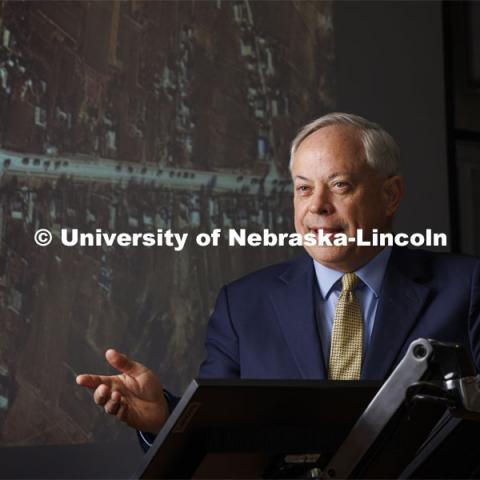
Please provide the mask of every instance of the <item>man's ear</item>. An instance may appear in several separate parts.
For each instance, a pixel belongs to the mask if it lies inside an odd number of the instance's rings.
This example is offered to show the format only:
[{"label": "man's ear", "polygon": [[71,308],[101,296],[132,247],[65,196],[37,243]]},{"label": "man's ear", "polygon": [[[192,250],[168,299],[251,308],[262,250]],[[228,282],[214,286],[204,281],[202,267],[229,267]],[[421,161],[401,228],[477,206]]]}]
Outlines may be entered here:
[{"label": "man's ear", "polygon": [[383,193],[385,201],[386,215],[391,216],[394,214],[398,207],[403,196],[404,190],[404,185],[402,177],[397,175],[385,179],[383,186]]}]

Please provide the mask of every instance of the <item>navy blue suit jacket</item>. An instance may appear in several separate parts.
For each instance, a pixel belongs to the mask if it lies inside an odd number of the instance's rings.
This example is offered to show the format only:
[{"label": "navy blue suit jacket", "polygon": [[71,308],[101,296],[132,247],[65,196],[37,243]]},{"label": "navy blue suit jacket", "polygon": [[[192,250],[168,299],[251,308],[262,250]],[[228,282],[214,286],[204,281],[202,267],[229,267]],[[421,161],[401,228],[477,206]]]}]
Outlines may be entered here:
[{"label": "navy blue suit jacket", "polygon": [[[327,377],[315,316],[314,293],[316,282],[312,259],[306,253],[294,260],[269,267],[253,273],[222,288],[208,325],[206,342],[207,356],[200,369],[199,378],[305,379],[323,379]],[[384,380],[401,359],[412,341],[420,337],[464,344],[469,349],[478,371],[480,366],[480,259],[472,257],[398,248],[394,248],[387,266],[371,339],[362,370],[362,379]],[[166,394],[171,410],[179,399]],[[150,441],[155,435],[145,434]],[[141,440],[144,450],[149,447]]]},{"label": "navy blue suit jacket", "polygon": [[[327,372],[316,322],[314,301],[315,273],[311,257],[305,254],[291,261],[271,266],[251,274],[222,288],[208,326],[206,342],[207,356],[200,369],[199,378],[311,379],[325,379]],[[420,337],[462,343],[469,348],[476,366],[480,368],[480,260],[473,257],[398,248],[394,248],[387,266],[371,339],[362,370],[362,379],[382,380],[386,378],[401,359],[412,341]]]}]

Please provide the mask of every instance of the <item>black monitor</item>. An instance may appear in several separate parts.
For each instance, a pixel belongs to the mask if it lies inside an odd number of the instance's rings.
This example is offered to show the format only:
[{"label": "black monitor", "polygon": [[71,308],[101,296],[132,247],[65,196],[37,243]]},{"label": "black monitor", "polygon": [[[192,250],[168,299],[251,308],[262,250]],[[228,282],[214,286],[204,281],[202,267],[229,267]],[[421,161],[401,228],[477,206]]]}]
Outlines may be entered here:
[{"label": "black monitor", "polygon": [[380,388],[381,382],[315,381],[241,380],[193,380],[147,454],[135,478],[294,478],[307,468],[324,467],[343,441],[359,417]]}]

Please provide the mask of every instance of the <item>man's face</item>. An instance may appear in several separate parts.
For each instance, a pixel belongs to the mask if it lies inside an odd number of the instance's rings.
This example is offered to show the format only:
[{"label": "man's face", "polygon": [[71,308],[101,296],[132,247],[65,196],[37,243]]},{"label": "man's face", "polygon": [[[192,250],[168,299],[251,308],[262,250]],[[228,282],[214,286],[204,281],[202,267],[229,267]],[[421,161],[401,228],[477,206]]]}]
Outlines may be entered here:
[{"label": "man's face", "polygon": [[[382,232],[389,231],[392,217],[398,206],[403,190],[402,182],[399,176],[387,178],[379,174],[366,163],[365,154],[358,130],[353,127],[342,125],[332,125],[318,130],[307,137],[300,145],[295,154],[292,169],[294,188],[295,229],[299,234],[316,233],[320,229],[332,236],[340,232],[352,237],[356,235],[356,231],[361,228],[365,239],[370,238],[371,231],[375,228]],[[366,247],[348,243],[348,246],[305,246],[308,253],[321,264],[340,271],[347,272],[355,270],[370,260],[381,249],[377,247]]]}]

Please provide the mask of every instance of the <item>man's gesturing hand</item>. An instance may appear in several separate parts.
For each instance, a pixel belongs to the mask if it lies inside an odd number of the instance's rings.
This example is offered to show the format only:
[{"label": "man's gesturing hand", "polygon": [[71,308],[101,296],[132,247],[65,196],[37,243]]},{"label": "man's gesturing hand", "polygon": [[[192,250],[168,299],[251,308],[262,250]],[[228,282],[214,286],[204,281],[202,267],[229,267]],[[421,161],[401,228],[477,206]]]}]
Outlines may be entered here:
[{"label": "man's gesturing hand", "polygon": [[105,412],[115,416],[135,429],[154,433],[158,433],[168,417],[168,406],[163,393],[163,387],[157,375],[143,365],[112,349],[108,349],[105,354],[108,363],[121,373],[117,375],[108,376],[89,374],[84,374],[77,376],[76,383],[92,390],[95,403],[104,407]]}]

